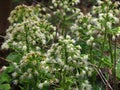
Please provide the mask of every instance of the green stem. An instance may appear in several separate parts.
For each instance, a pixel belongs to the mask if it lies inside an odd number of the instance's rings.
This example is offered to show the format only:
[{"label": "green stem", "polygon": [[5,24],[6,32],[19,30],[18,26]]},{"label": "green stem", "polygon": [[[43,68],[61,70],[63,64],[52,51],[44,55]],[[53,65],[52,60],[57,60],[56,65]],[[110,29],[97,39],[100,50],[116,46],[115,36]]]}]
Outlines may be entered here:
[{"label": "green stem", "polygon": [[[104,50],[106,39],[107,35],[106,30],[105,30],[103,44],[102,42],[101,53],[101,59],[104,57]],[[102,61],[102,59],[99,64],[98,67],[101,67]]]},{"label": "green stem", "polygon": [[66,65],[68,61],[68,54],[67,49],[67,45],[65,45],[65,61]]},{"label": "green stem", "polygon": [[116,54],[117,50],[116,52],[117,47],[116,43],[116,39],[115,38],[114,47],[114,56],[113,69],[112,71],[113,75],[113,89],[116,90],[117,90],[116,81]]},{"label": "green stem", "polygon": [[94,63],[93,58],[93,52],[92,54],[93,45],[91,43],[90,50],[90,59],[91,63]]},{"label": "green stem", "polygon": [[112,47],[112,35],[108,35],[109,41],[109,48],[111,61],[113,64],[114,61],[113,54],[112,50],[113,52]]},{"label": "green stem", "polygon": [[74,17],[78,15],[80,13],[76,13],[66,18],[65,20],[69,20]]},{"label": "green stem", "polygon": [[[67,45],[66,44],[64,45],[65,51],[64,50],[65,56],[64,55],[65,58],[65,63],[67,66],[68,62],[68,54],[67,49]],[[66,81],[65,78],[66,80],[66,70],[65,68],[63,75],[63,85],[65,89],[68,89],[67,85],[65,85]],[[65,37],[66,39],[66,36]]]},{"label": "green stem", "polygon": [[29,90],[29,84],[27,84],[26,89],[27,90]]},{"label": "green stem", "polygon": [[28,29],[25,24],[25,35],[26,41],[27,51],[26,49],[27,53],[29,53],[29,47],[28,34]]}]

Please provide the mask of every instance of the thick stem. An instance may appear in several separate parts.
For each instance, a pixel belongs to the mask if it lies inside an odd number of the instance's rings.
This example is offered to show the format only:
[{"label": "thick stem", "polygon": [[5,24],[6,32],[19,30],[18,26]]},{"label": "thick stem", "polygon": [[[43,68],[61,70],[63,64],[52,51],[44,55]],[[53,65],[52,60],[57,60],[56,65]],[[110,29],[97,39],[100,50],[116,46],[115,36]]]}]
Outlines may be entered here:
[{"label": "thick stem", "polygon": [[109,48],[111,61],[113,64],[114,60],[112,47],[112,35],[108,35],[109,41]]},{"label": "thick stem", "polygon": [[26,90],[29,90],[29,84],[26,85]]},{"label": "thick stem", "polygon": [[[103,44],[102,42],[101,53],[101,59],[104,57],[104,51],[106,39],[107,35],[106,30],[105,30]],[[102,62],[103,61],[100,61],[99,68],[101,66]]]}]

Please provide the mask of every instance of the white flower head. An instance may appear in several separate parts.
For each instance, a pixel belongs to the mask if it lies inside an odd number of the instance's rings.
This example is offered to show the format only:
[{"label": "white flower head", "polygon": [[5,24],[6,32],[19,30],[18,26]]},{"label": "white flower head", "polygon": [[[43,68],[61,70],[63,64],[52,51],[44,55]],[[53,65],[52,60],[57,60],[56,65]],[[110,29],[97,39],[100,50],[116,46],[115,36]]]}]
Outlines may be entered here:
[{"label": "white flower head", "polygon": [[99,5],[103,4],[103,1],[99,0],[97,0],[97,2]]},{"label": "white flower head", "polygon": [[106,24],[108,28],[108,29],[112,29],[112,23],[111,22],[107,22]]},{"label": "white flower head", "polygon": [[40,83],[38,86],[38,88],[42,89],[44,85],[42,84],[44,83]]},{"label": "white flower head", "polygon": [[18,84],[18,80],[13,80],[13,84],[16,85]]},{"label": "white flower head", "polygon": [[17,77],[17,72],[13,72],[15,73],[12,73],[12,77],[15,78]]},{"label": "white flower head", "polygon": [[4,65],[1,70],[3,71],[7,69],[6,65],[5,67]]}]

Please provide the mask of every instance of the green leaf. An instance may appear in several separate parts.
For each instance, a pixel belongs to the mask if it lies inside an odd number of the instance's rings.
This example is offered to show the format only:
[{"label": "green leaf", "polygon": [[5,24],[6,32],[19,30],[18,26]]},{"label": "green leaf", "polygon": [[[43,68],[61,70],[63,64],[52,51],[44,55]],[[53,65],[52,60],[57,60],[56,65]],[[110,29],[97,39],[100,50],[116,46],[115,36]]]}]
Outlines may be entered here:
[{"label": "green leaf", "polygon": [[73,83],[73,79],[69,78],[66,77],[66,84],[69,85]]},{"label": "green leaf", "polygon": [[112,64],[109,58],[103,58],[102,60],[101,58],[102,64],[104,64],[105,66],[112,67]]},{"label": "green leaf", "polygon": [[0,86],[0,90],[10,90],[10,84],[1,84]]},{"label": "green leaf", "polygon": [[5,83],[9,83],[10,82],[10,78],[9,75],[3,72],[3,73],[0,74],[0,84]]},{"label": "green leaf", "polygon": [[6,59],[9,60],[14,61],[12,62],[17,62],[18,63],[22,57],[22,55],[18,53],[14,52],[13,52],[9,54]]},{"label": "green leaf", "polygon": [[112,34],[113,35],[117,34],[120,30],[120,27],[115,27],[117,28],[113,28],[111,31],[110,29],[108,33]]},{"label": "green leaf", "polygon": [[14,67],[10,64],[5,71],[6,73],[10,73],[14,71]]},{"label": "green leaf", "polygon": [[116,66],[116,74],[117,78],[119,78],[120,80],[120,61],[119,61]]}]

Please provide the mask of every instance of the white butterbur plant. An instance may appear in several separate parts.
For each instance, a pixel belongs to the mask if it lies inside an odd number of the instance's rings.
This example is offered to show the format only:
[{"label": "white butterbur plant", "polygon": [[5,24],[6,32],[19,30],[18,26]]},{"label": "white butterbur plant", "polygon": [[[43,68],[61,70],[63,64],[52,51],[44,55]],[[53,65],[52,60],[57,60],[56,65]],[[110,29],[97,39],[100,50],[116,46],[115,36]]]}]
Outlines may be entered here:
[{"label": "white butterbur plant", "polygon": [[[55,76],[59,81],[60,86],[58,86],[62,89],[67,89],[65,90],[71,89],[78,88],[80,89],[85,77],[83,76],[87,75],[87,72],[90,71],[92,72],[92,70],[89,65],[88,60],[88,55],[82,55],[81,52],[81,47],[80,45],[76,45],[76,43],[74,39],[71,39],[71,38],[68,34],[65,39],[63,36],[59,36],[58,43],[56,43],[52,44],[51,48],[47,51],[46,56],[46,63],[50,66],[48,67],[52,70],[50,71],[53,72]],[[88,69],[84,68],[86,67],[90,67]],[[78,81],[81,80],[81,82]],[[65,83],[67,84],[64,84]]]},{"label": "white butterbur plant", "polygon": [[[23,57],[20,62],[19,62],[17,66],[18,67],[17,69],[14,65],[15,72],[12,73],[13,81],[12,79],[13,84],[21,84],[23,88],[27,90],[35,89],[39,90],[37,89],[44,89],[45,87],[49,87],[51,85],[51,81],[57,80],[56,79],[52,73],[51,74],[50,69],[45,62],[45,55],[39,52],[34,52],[32,51],[30,52],[23,56]],[[14,82],[17,81],[17,83]]]},{"label": "white butterbur plant", "polygon": [[[26,18],[26,15],[24,16],[16,16],[17,20],[17,22],[9,20],[11,22],[11,26],[8,28],[6,32],[7,32],[6,37],[5,36],[6,41],[3,43],[2,48],[5,49],[11,48],[11,49],[20,51],[21,52],[30,52],[32,50],[40,50],[40,49],[45,47],[48,43],[49,45],[50,41],[51,43],[54,36],[54,28],[56,28],[52,25],[46,20],[41,17],[38,16],[38,13],[41,13],[36,11],[37,9],[35,10],[29,6],[22,5],[22,6],[15,7],[17,8],[13,11],[12,12],[16,13],[18,12],[19,14],[23,13],[21,14],[28,14],[28,16],[31,15],[29,18]],[[10,19],[14,20],[13,16],[15,15],[12,13],[12,15],[8,18],[12,18]],[[17,11],[18,9],[20,11]],[[32,13],[33,15],[30,14]],[[29,10],[30,8],[30,12]],[[43,47],[41,46],[45,46]],[[19,8],[20,7],[22,8]],[[20,21],[21,20],[23,21]]]},{"label": "white butterbur plant", "polygon": [[[11,73],[11,85],[17,86],[23,90],[92,90],[96,87],[97,83],[96,77],[97,75],[101,76],[102,80],[104,79],[105,85],[108,85],[111,89],[111,87],[107,81],[109,77],[108,77],[101,73],[101,68],[108,68],[112,69],[112,77],[116,77],[113,75],[116,75],[114,71],[117,70],[115,64],[117,60],[116,55],[117,49],[116,38],[120,35],[119,18],[120,10],[118,10],[119,2],[112,3],[111,0],[104,0],[106,1],[97,0],[97,6],[93,6],[92,10],[86,14],[82,13],[80,9],[75,6],[80,2],[80,0],[52,0],[47,7],[40,3],[39,4],[30,6],[22,5],[17,6],[11,13],[9,19],[10,25],[6,32],[5,40],[2,45],[2,49],[10,49],[14,51],[17,55],[16,56],[12,55],[7,59],[16,59],[11,62],[10,66],[14,67]],[[97,87],[101,88],[100,86]]]},{"label": "white butterbur plant", "polygon": [[[44,54],[40,52],[36,52],[32,51],[23,56],[23,57],[18,64],[14,63],[15,72],[12,73],[13,80],[13,84],[22,84],[25,90],[26,89],[32,88],[35,89],[41,89],[50,88],[52,85],[52,88],[61,89],[66,89],[66,90],[70,89],[79,88],[83,88],[83,85],[85,81],[85,76],[89,76],[89,75],[88,71],[92,73],[92,68],[90,68],[88,61],[88,55],[82,55],[80,51],[81,49],[81,48],[78,44],[77,46],[75,40],[71,39],[71,38],[68,34],[65,39],[63,36],[60,36],[58,42],[51,45],[50,49],[48,49],[47,53]],[[84,85],[84,87],[88,88],[92,86],[88,83],[87,85]],[[78,81],[81,80],[81,82]],[[91,90],[90,88],[89,90]],[[67,84],[64,84],[65,83]]]},{"label": "white butterbur plant", "polygon": [[10,17],[8,19],[11,24],[18,23],[20,23],[24,21],[29,18],[30,18],[34,16],[41,18],[44,16],[40,13],[42,10],[42,8],[39,4],[34,6],[29,6],[22,4],[24,5],[19,5],[16,7],[15,8],[12,12],[11,10]]}]

